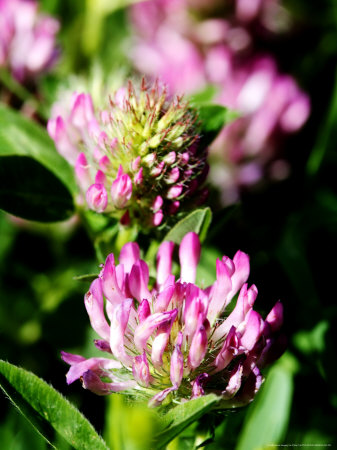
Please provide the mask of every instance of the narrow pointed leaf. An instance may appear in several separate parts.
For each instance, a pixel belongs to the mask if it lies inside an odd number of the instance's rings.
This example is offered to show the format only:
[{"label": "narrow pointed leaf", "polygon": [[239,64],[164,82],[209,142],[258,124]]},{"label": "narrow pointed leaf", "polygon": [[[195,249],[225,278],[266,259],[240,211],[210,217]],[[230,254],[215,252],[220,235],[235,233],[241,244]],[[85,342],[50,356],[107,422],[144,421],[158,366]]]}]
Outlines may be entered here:
[{"label": "narrow pointed leaf", "polygon": [[267,375],[265,382],[250,408],[238,440],[236,450],[254,450],[276,445],[281,443],[286,431],[290,415],[293,390],[293,375],[294,369],[287,359],[287,353],[278,363],[273,366]]},{"label": "narrow pointed leaf", "polygon": [[108,448],[102,439],[83,415],[69,402],[59,393],[53,388],[35,375],[21,368],[15,366],[7,362],[0,360],[0,386],[3,391],[10,400],[35,428],[50,444],[51,442],[53,429],[67,441],[74,449],[89,450],[107,450]]}]

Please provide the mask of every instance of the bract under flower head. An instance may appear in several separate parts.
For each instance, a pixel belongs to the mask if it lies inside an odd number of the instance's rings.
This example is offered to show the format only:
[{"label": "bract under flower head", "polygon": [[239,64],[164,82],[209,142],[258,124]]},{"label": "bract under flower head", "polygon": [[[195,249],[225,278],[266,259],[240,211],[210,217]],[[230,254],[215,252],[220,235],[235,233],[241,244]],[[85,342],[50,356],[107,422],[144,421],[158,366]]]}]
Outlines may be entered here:
[{"label": "bract under flower head", "polygon": [[[127,213],[129,222],[138,222],[145,228],[160,225],[168,214],[174,214],[186,205],[188,199],[197,198],[208,169],[206,161],[207,150],[199,147],[198,123],[196,114],[181,97],[169,98],[164,87],[157,82],[148,90],[143,79],[139,94],[130,81],[127,88],[121,88],[111,97],[108,105],[100,111],[95,110],[91,96],[87,94],[74,94],[70,113],[59,115],[49,120],[48,130],[58,150],[74,166],[79,185],[86,195],[88,208],[122,219]],[[98,189],[103,194],[98,196]]]},{"label": "bract under flower head", "polygon": [[[214,284],[203,290],[195,284],[195,276],[200,254],[200,242],[196,233],[188,233],[181,242],[179,252],[181,275],[177,281],[171,272],[172,264],[173,242],[164,242],[159,248],[157,258],[157,278],[153,288],[149,289],[149,268],[141,258],[137,243],[128,243],[123,247],[117,264],[112,254],[108,256],[99,276],[92,284],[85,298],[85,304],[92,326],[100,337],[95,343],[96,347],[106,353],[106,357],[85,359],[78,355],[73,355],[63,352],[62,357],[71,367],[67,375],[68,384],[80,378],[84,387],[100,395],[123,391],[127,394],[147,399],[150,406],[158,406],[164,403],[186,401],[212,392],[222,397],[222,407],[229,408],[245,405],[253,399],[263,380],[260,370],[268,362],[279,357],[283,350],[283,342],[279,334],[283,318],[282,304],[278,301],[265,320],[253,308],[257,295],[257,288],[246,283],[249,273],[249,257],[239,250],[232,259],[225,256],[217,261],[217,278]],[[231,302],[237,302],[229,314],[226,309]]]}]

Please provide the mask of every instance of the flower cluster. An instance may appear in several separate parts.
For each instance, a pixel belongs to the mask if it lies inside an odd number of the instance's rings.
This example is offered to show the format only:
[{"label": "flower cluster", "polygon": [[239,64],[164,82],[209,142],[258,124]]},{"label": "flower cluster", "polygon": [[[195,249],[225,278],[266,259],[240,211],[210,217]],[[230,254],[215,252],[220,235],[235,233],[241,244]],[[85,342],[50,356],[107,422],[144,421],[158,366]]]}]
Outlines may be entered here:
[{"label": "flower cluster", "polygon": [[79,186],[84,194],[89,208],[99,213],[105,213],[120,219],[123,224],[139,223],[145,228],[159,225],[164,222],[164,217],[175,213],[193,197],[201,201],[206,191],[201,188],[208,171],[208,166],[206,162],[207,150],[199,146],[198,123],[196,114],[180,96],[169,100],[165,87],[159,86],[158,81],[148,90],[143,79],[139,94],[130,81],[127,88],[119,88],[102,111],[95,111],[91,95],[74,93],[70,107],[70,112],[57,115],[48,121],[48,131],[60,153],[74,166]]},{"label": "flower cluster", "polygon": [[278,332],[282,323],[283,307],[278,301],[264,320],[253,308],[257,293],[256,285],[248,286],[246,282],[250,271],[248,255],[238,250],[233,259],[224,256],[216,262],[216,282],[203,290],[195,284],[197,265],[199,261],[201,248],[198,236],[191,231],[183,239],[179,247],[180,277],[177,281],[172,273],[173,242],[166,241],[161,244],[157,256],[157,277],[154,285],[149,289],[149,268],[141,258],[137,243],[128,243],[122,248],[118,265],[112,253],[108,256],[98,278],[94,280],[84,300],[92,327],[101,338],[95,341],[96,348],[111,356],[85,359],[81,356],[62,352],[62,359],[71,366],[67,376],[68,384],[80,378],[84,388],[101,395],[124,391],[128,394],[149,399],[149,406],[155,406],[188,400],[213,392],[222,397],[222,407],[234,407],[246,404],[252,400],[263,380],[260,369],[280,355],[282,346]]},{"label": "flower cluster", "polygon": [[292,77],[280,73],[273,56],[256,51],[254,47],[254,37],[257,32],[271,33],[277,31],[277,25],[282,23],[283,12],[277,1],[261,0],[236,0],[234,11],[216,1],[209,2],[201,1],[151,0],[135,4],[131,10],[131,20],[135,33],[132,60],[140,72],[155,77],[160,76],[174,92],[192,93],[201,90],[210,82],[219,89],[214,101],[238,111],[240,118],[225,129],[210,149],[214,159],[211,169],[210,178],[221,189],[223,203],[230,203],[237,200],[240,186],[253,185],[265,176],[276,179],[285,178],[288,169],[284,160],[277,160],[280,138],[298,130],[308,118],[310,107],[308,96],[301,91]]},{"label": "flower cluster", "polygon": [[38,3],[33,0],[0,0],[0,67],[4,66],[9,68],[16,79],[21,82],[26,82],[33,79],[50,68],[56,60],[58,52],[55,47],[55,36],[59,29],[59,22],[55,19],[49,16],[38,13]]}]

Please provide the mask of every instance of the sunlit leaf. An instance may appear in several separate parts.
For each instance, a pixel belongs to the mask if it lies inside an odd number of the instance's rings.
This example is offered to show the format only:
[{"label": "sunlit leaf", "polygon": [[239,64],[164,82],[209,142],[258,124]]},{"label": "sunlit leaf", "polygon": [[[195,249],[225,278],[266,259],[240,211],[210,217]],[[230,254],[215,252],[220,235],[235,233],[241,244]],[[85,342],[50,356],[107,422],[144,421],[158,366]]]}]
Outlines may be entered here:
[{"label": "sunlit leaf", "polygon": [[197,107],[207,103],[212,102],[219,88],[212,84],[209,84],[202,90],[190,96],[189,97],[189,101],[191,105]]},{"label": "sunlit leaf", "polygon": [[33,374],[23,369],[4,361],[0,361],[0,387],[11,401],[43,437],[51,444],[51,437],[53,434],[53,428],[59,434],[76,449],[101,450],[107,450],[108,448],[102,439],[83,415],[57,391],[45,382]]},{"label": "sunlit leaf", "polygon": [[280,443],[286,432],[290,414],[293,391],[293,373],[295,369],[292,360],[287,360],[288,355],[284,355],[280,361],[272,367],[268,374],[265,382],[253,403],[251,405],[239,437],[236,450],[258,450],[266,446]]},{"label": "sunlit leaf", "polygon": [[200,121],[201,121],[201,140],[200,145],[203,147],[207,147],[216,137],[225,125],[229,123],[238,118],[238,113],[227,108],[223,106],[215,104],[202,104],[198,109]]},{"label": "sunlit leaf", "polygon": [[205,287],[212,284],[215,280],[216,276],[216,259],[221,258],[221,254],[218,250],[213,248],[203,247],[202,249],[200,261],[197,268],[197,285]]},{"label": "sunlit leaf", "polygon": [[[74,178],[73,170],[61,155],[56,151],[54,144],[48,135],[46,130],[36,123],[26,118],[17,112],[12,110],[4,105],[0,104],[0,157],[4,156],[15,155],[28,156],[36,160],[60,179],[70,192],[76,192],[76,184]],[[46,191],[49,186],[45,186]]]},{"label": "sunlit leaf", "polygon": [[213,394],[209,394],[209,395],[198,398],[179,405],[170,410],[168,413],[161,417],[159,424],[160,430],[155,438],[156,448],[162,448],[187,427],[202,416],[209,411],[219,402],[219,398]]},{"label": "sunlit leaf", "polygon": [[209,226],[212,218],[212,214],[210,208],[205,208],[194,211],[180,221],[168,232],[163,240],[172,241],[179,245],[186,233],[193,231],[199,234],[200,240],[202,241],[205,239],[207,232]]},{"label": "sunlit leaf", "polygon": [[128,401],[124,395],[112,395],[108,397],[108,406],[106,416],[105,438],[111,449],[118,450],[147,450],[152,449],[151,442],[154,435],[158,428],[157,414],[154,410],[149,408],[146,403],[140,403],[136,401],[132,402]]}]

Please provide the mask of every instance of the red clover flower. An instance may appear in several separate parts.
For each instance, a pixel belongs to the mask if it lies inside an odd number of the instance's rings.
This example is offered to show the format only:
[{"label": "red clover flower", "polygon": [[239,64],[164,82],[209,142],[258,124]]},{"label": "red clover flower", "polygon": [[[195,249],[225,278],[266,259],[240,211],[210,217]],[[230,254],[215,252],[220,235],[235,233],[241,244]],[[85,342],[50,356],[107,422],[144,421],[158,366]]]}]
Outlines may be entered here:
[{"label": "red clover flower", "polygon": [[87,94],[74,94],[70,113],[56,116],[48,121],[48,130],[58,150],[75,168],[76,176],[89,208],[99,213],[104,213],[120,219],[123,224],[137,222],[145,228],[159,225],[165,222],[164,217],[174,214],[187,204],[187,200],[198,197],[198,202],[204,197],[205,191],[201,187],[209,169],[206,161],[207,149],[199,147],[198,120],[196,113],[181,97],[169,98],[164,87],[159,86],[158,81],[148,90],[143,79],[139,94],[130,81],[127,88],[120,88],[110,100],[109,105],[99,112],[95,110],[91,96]]},{"label": "red clover flower", "polygon": [[264,380],[259,370],[282,353],[282,338],[279,333],[283,318],[283,305],[278,301],[264,320],[253,308],[257,293],[257,287],[246,283],[250,269],[248,255],[238,250],[233,259],[224,256],[216,261],[216,281],[204,290],[195,284],[196,272],[201,250],[199,237],[191,231],[183,239],[179,247],[180,277],[176,280],[172,272],[173,242],[165,241],[160,246],[157,255],[157,274],[154,286],[149,288],[149,267],[140,257],[140,251],[137,243],[128,243],[121,249],[118,265],[112,253],[108,256],[97,279],[93,281],[84,299],[85,305],[92,326],[100,338],[95,341],[96,347],[108,356],[86,359],[81,356],[62,352],[62,359],[71,366],[67,376],[68,385],[79,378],[84,387],[99,395],[122,391],[133,396],[148,399],[149,406],[181,402],[213,392],[222,398],[222,407],[229,408],[245,405],[251,401]]}]

